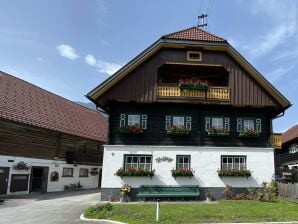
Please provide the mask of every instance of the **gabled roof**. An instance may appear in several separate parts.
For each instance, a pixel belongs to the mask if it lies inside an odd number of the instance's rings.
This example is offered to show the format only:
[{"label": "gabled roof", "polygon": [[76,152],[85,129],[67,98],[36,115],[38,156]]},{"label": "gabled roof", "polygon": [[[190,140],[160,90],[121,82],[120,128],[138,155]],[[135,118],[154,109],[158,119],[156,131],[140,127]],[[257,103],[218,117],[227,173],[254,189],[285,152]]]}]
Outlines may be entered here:
[{"label": "gabled roof", "polygon": [[298,139],[298,124],[295,125],[287,130],[287,131],[282,134],[282,143],[285,143],[295,139]]},{"label": "gabled roof", "polygon": [[291,106],[291,104],[277,89],[254,68],[245,58],[224,39],[196,27],[193,27],[169,34],[163,36],[158,40],[134,58],[107,79],[92,90],[87,94],[87,98],[96,103],[98,98],[111,88],[123,78],[145,61],[149,58],[155,53],[162,48],[175,48],[198,47],[202,48],[206,50],[215,51],[225,51],[246,70],[251,77],[258,83],[279,103],[283,110],[284,110]]},{"label": "gabled roof", "polygon": [[64,133],[98,141],[106,142],[107,138],[107,120],[103,115],[96,111],[91,110],[59,96],[45,90],[29,83],[13,76],[7,74],[0,71],[0,118],[22,123],[29,125]]},{"label": "gabled roof", "polygon": [[187,40],[203,41],[218,42],[227,42],[226,40],[222,38],[203,30],[197,27],[192,27],[190,28],[184,29],[180,31],[175,32],[162,36],[162,38],[172,39]]}]

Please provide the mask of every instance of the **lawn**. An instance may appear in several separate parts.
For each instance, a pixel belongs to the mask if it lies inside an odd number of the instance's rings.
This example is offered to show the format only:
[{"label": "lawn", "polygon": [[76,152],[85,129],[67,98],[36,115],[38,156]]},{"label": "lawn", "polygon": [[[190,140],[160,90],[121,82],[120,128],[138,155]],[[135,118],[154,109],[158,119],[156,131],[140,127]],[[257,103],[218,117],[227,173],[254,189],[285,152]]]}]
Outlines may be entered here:
[{"label": "lawn", "polygon": [[[228,222],[248,222],[281,221],[298,221],[298,204],[282,200],[274,201],[276,202],[264,202],[244,200],[238,201],[227,201],[223,200],[215,204],[200,203],[168,204],[161,203],[160,207],[161,215],[161,219],[160,223],[167,224],[184,223],[197,223]],[[95,207],[91,207],[85,210],[84,214],[86,218],[102,218],[125,222],[131,224],[155,223],[155,213],[156,205],[143,203],[144,204],[116,204],[109,208],[105,208],[100,212],[95,212]]]}]

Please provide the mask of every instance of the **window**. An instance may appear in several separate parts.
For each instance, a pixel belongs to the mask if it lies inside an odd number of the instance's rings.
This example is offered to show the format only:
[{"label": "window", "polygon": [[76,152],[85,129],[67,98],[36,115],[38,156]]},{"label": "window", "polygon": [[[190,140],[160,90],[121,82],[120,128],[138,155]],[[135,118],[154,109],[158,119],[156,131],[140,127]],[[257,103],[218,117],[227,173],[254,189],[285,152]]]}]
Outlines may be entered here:
[{"label": "window", "polygon": [[73,177],[73,168],[63,168],[63,173],[62,177]]},{"label": "window", "polygon": [[227,129],[229,132],[230,128],[230,118],[226,117],[205,117],[205,131],[209,131],[211,128],[220,129]]},{"label": "window", "polygon": [[123,127],[128,126],[132,126],[136,125],[144,130],[147,129],[147,115],[145,114],[120,114],[120,122],[119,124],[120,128]]},{"label": "window", "polygon": [[221,169],[232,169],[241,170],[246,169],[246,156],[222,156],[221,159]]},{"label": "window", "polygon": [[177,157],[177,161],[176,168],[179,169],[190,169],[190,156],[188,155],[178,155]]},{"label": "window", "polygon": [[257,118],[258,119],[252,118],[237,118],[237,131],[240,132],[244,130],[256,130],[256,132],[260,133],[262,128],[261,125],[261,119]]},{"label": "window", "polygon": [[175,126],[181,128],[185,128],[185,129],[190,131],[191,129],[191,124],[192,118],[189,116],[173,116],[167,115],[166,118],[166,130],[169,130],[170,127]]},{"label": "window", "polygon": [[187,54],[187,60],[192,61],[201,61],[202,59],[202,53],[197,51],[188,51]]},{"label": "window", "polygon": [[79,177],[88,177],[88,169],[86,168],[80,168],[79,173]]},{"label": "window", "polygon": [[151,170],[152,168],[152,155],[125,155],[125,160],[124,167],[126,171],[129,168],[133,168],[137,170],[141,169],[146,170]]},{"label": "window", "polygon": [[128,126],[136,126],[140,127],[140,115],[130,115],[126,116],[128,117],[128,123],[127,121]]}]

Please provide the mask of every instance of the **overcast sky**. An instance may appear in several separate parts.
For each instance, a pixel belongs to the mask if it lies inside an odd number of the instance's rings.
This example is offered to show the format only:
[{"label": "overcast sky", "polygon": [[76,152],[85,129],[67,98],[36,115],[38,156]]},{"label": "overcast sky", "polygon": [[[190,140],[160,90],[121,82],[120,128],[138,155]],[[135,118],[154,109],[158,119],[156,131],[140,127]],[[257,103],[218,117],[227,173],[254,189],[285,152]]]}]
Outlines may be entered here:
[{"label": "overcast sky", "polygon": [[28,0],[24,1],[14,0],[2,0],[0,18],[0,70],[7,72],[71,100],[88,102],[84,95],[135,56],[163,35],[172,32],[197,25],[197,17],[199,13],[209,13],[208,24],[206,30],[225,38],[295,105],[287,110],[285,116],[274,122],[274,131],[278,132],[283,131],[298,122],[297,104],[298,100],[298,80],[297,76],[298,66],[298,36],[297,17],[298,1],[292,0],[270,0],[266,1],[258,0],[214,0],[212,5],[212,0],[149,0],[90,0],[86,1],[80,0]]}]

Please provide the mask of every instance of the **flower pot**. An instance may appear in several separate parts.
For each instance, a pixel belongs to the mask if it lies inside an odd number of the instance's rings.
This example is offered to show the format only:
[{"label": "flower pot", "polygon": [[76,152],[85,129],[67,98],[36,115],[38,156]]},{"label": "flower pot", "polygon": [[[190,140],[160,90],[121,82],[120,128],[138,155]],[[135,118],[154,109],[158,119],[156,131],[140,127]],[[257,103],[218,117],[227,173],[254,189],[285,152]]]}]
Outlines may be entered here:
[{"label": "flower pot", "polygon": [[109,196],[109,202],[114,202],[114,197],[113,196]]}]

